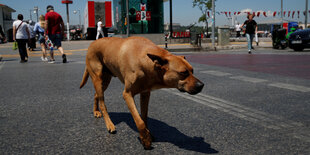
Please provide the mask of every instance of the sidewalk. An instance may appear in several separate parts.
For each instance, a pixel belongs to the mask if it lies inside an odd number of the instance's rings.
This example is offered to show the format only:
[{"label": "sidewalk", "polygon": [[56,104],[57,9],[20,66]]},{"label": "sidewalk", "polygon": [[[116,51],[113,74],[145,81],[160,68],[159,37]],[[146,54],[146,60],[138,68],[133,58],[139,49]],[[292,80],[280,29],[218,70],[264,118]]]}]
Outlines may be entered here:
[{"label": "sidewalk", "polygon": [[[172,52],[176,52],[193,51],[211,51],[224,50],[243,49],[247,49],[247,42],[240,41],[238,42],[230,42],[230,44],[225,46],[217,46],[217,42],[215,48],[216,49],[212,48],[212,43],[202,43],[201,47],[194,46],[188,43],[180,44],[168,44],[168,46],[167,50]],[[269,41],[265,42],[259,42],[259,44],[257,47],[256,42],[253,42],[253,47],[256,48],[272,48],[272,42]],[[163,48],[165,48],[165,45],[157,45]]]}]

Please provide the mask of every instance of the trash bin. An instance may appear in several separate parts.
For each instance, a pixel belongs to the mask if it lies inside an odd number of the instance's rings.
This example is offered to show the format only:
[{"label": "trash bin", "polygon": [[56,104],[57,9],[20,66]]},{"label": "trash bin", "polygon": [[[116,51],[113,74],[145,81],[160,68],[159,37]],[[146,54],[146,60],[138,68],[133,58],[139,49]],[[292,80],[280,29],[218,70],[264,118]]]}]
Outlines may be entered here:
[{"label": "trash bin", "polygon": [[224,46],[229,44],[230,40],[229,41],[230,37],[230,28],[227,26],[221,26],[219,27],[218,28],[218,45],[220,46]]}]

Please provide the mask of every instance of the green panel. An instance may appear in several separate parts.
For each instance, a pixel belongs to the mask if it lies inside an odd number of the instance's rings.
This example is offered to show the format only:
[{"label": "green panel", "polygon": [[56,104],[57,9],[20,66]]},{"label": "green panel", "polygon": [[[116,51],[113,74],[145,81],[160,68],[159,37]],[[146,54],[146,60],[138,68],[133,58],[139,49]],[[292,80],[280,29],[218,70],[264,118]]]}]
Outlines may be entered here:
[{"label": "green panel", "polygon": [[[130,28],[130,32],[131,34],[152,33],[163,33],[164,31],[163,9],[163,0],[129,0],[129,14]],[[114,5],[114,20],[116,17],[116,5],[118,8],[119,20],[116,24],[117,29],[117,33],[122,34],[126,34],[127,27],[128,26],[124,25],[126,17],[126,0],[115,0],[113,1]],[[147,11],[151,11],[151,21],[136,21],[136,11],[140,11],[140,4],[141,2],[146,4],[147,8]]]}]

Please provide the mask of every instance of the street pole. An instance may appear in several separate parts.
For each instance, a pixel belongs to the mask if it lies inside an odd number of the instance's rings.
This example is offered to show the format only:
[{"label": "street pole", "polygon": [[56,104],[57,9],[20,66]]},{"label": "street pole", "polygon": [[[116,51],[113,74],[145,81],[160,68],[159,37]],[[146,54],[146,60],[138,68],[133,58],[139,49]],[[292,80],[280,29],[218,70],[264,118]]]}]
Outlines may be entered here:
[{"label": "street pole", "polygon": [[36,10],[37,8],[36,12],[37,18],[37,22],[39,22],[39,18],[38,13],[39,9],[37,5]]},{"label": "street pole", "polygon": [[206,39],[208,36],[208,27],[207,14],[207,9],[205,13],[206,23],[206,33],[207,31],[206,35]]},{"label": "street pole", "polygon": [[80,10],[78,10],[79,12],[79,27],[81,31],[81,17]]},{"label": "street pole", "polygon": [[130,36],[129,31],[129,24],[130,26],[129,19],[129,0],[126,0],[126,15],[127,29],[127,37],[129,37]]},{"label": "street pole", "polygon": [[68,5],[70,4],[66,3],[67,19],[67,40],[69,41],[70,34],[69,25],[69,10]]},{"label": "street pole", "polygon": [[173,27],[172,14],[172,0],[170,0],[170,36],[172,39],[173,35]]},{"label": "street pole", "polygon": [[212,0],[212,47],[215,48],[215,0]]},{"label": "street pole", "polygon": [[305,30],[307,27],[307,22],[308,18],[307,20],[308,16],[308,0],[306,0],[306,4],[305,13]]},{"label": "street pole", "polygon": [[32,20],[32,10],[30,10],[30,20]]},{"label": "street pole", "polygon": [[281,28],[283,28],[283,0],[281,0]]}]

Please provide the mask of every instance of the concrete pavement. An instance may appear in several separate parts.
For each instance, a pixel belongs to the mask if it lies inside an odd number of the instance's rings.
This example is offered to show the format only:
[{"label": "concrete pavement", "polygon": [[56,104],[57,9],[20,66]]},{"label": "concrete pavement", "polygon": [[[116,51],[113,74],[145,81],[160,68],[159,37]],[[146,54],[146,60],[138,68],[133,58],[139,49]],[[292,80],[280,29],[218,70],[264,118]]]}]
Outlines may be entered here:
[{"label": "concrete pavement", "polygon": [[[181,93],[174,89],[165,89],[152,92],[149,111],[149,129],[155,137],[154,149],[146,152],[137,139],[138,133],[128,109],[122,98],[123,85],[114,77],[105,95],[106,104],[112,120],[116,127],[117,132],[114,136],[107,132],[103,119],[97,119],[93,117],[92,112],[94,89],[90,79],[83,89],[78,89],[85,66],[85,56],[87,48],[90,42],[86,41],[63,42],[66,53],[70,53],[67,64],[61,63],[61,56],[56,56],[56,64],[50,64],[40,61],[40,52],[36,51],[30,58],[28,63],[23,64],[19,63],[17,51],[13,51],[9,45],[0,46],[0,53],[6,56],[0,65],[0,154],[187,154],[309,154],[310,137],[309,92],[309,72],[310,60],[308,52],[293,52],[289,50],[273,50],[269,48],[257,48],[252,55],[248,55],[246,49],[228,50],[213,52],[199,52],[189,51],[175,53],[185,55],[187,59],[194,67],[194,74],[205,83],[205,87],[201,93],[195,96]],[[136,103],[139,110],[139,97],[136,97]]]}]

